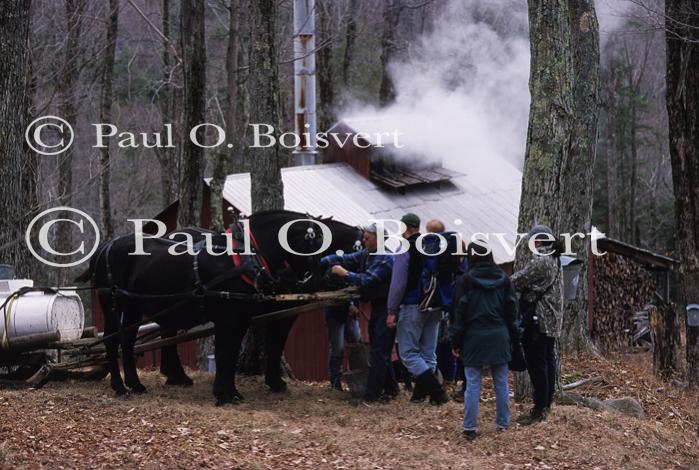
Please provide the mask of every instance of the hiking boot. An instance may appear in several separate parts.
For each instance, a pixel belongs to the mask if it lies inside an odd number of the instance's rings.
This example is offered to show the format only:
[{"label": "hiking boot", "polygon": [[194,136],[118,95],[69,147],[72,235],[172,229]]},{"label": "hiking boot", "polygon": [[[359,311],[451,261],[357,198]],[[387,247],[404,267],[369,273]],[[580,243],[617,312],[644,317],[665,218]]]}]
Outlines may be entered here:
[{"label": "hiking boot", "polygon": [[416,386],[420,386],[430,398],[430,404],[439,406],[449,401],[449,397],[440,384],[432,371],[429,370],[416,377]]},{"label": "hiking boot", "polygon": [[462,433],[463,438],[467,440],[468,441],[473,441],[477,436],[477,432],[472,430],[464,430]]},{"label": "hiking boot", "polygon": [[331,385],[331,389],[342,392],[344,391],[344,389],[340,381],[336,381],[338,382],[332,382]]},{"label": "hiking boot", "polygon": [[525,426],[534,424],[545,420],[546,418],[545,410],[535,407],[530,410],[529,414],[521,417],[517,420],[518,424]]},{"label": "hiking boot", "polygon": [[423,389],[419,382],[418,381],[413,388],[413,393],[410,399],[411,404],[412,403],[419,403],[423,402],[427,395]]}]

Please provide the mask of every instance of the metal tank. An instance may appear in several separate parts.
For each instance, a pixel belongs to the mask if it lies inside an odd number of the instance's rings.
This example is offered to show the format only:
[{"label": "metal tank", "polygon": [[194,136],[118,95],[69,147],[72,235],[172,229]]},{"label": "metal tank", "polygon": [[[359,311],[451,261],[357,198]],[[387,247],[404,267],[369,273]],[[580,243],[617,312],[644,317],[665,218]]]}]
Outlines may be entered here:
[{"label": "metal tank", "polygon": [[[20,296],[11,298],[0,312],[0,337],[4,343],[12,343],[12,338],[58,332],[61,341],[76,340],[81,337],[84,325],[84,309],[80,297],[73,291],[60,290],[58,293],[30,292],[25,293]],[[4,304],[8,297],[14,292],[23,287],[33,287],[33,281],[24,279],[10,280],[0,280],[0,305]]]}]

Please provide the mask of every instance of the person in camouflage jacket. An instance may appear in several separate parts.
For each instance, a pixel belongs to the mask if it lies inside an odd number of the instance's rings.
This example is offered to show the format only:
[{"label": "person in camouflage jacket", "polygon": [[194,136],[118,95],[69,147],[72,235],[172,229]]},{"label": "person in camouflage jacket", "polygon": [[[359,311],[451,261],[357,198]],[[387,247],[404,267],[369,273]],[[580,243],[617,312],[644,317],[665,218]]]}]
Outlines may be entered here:
[{"label": "person in camouflage jacket", "polygon": [[555,350],[555,341],[560,335],[562,327],[563,297],[563,277],[561,272],[560,255],[557,244],[550,228],[544,225],[535,225],[528,233],[528,238],[537,237],[535,243],[536,251],[524,267],[512,275],[511,281],[515,289],[520,295],[520,310],[524,325],[523,345],[529,374],[532,382],[534,406],[528,415],[519,420],[520,424],[531,424],[545,419],[554,398],[557,368]]}]

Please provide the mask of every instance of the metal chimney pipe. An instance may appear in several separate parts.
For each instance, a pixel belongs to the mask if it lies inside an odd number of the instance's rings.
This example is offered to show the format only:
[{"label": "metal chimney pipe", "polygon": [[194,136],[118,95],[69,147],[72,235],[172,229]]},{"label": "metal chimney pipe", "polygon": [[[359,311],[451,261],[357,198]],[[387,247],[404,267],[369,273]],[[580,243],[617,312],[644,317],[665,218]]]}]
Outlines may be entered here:
[{"label": "metal chimney pipe", "polygon": [[294,0],[293,18],[294,22],[294,87],[295,117],[295,133],[302,138],[300,144],[292,153],[292,165],[296,166],[311,165],[316,163],[316,134],[317,130],[316,115],[315,74],[316,74],[315,55],[315,0]]}]

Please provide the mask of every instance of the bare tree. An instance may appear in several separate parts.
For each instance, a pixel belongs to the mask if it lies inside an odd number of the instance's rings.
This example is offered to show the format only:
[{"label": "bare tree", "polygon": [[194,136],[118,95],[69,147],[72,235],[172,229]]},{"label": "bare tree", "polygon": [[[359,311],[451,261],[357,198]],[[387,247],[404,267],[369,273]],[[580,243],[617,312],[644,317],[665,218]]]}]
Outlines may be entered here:
[{"label": "bare tree", "polygon": [[[591,229],[591,221],[593,192],[592,176],[596,152],[599,109],[599,78],[600,70],[599,47],[599,29],[593,0],[568,0],[570,19],[571,45],[574,79],[573,83],[574,115],[569,151],[563,155],[561,166],[561,208],[558,226],[570,233],[588,233]],[[587,319],[588,296],[587,287],[587,258],[590,240],[586,237],[584,239],[574,238],[572,246],[578,258],[584,261],[581,271],[575,300],[565,303],[563,329],[560,343],[563,351],[569,353],[595,350],[591,340]]]},{"label": "bare tree", "polygon": [[[680,279],[680,298],[683,304],[699,303],[699,190],[699,103],[699,10],[695,0],[666,0],[665,13],[667,64],[667,103],[671,157],[675,203],[676,239],[681,262]],[[699,387],[699,328],[688,326],[686,334],[687,380],[691,387]]]},{"label": "bare tree", "polygon": [[31,2],[26,0],[11,0],[4,3],[0,11],[0,102],[0,151],[0,180],[4,183],[0,199],[0,262],[15,265],[19,274],[26,277],[32,276],[34,261],[23,243],[24,237],[23,231],[34,209],[35,179],[35,166],[27,163],[24,140],[24,132],[28,122],[30,67],[29,40],[30,8]]},{"label": "bare tree", "polygon": [[[67,36],[62,66],[58,86],[60,98],[60,106],[62,117],[74,126],[77,119],[77,98],[76,87],[80,73],[79,60],[80,62],[79,43],[83,22],[83,14],[85,7],[84,0],[65,0],[65,14],[67,29]],[[70,206],[72,201],[73,181],[73,165],[74,149],[70,147],[60,155],[59,167],[58,196],[59,201],[62,206]],[[59,252],[65,253],[69,251],[71,236],[68,224],[59,224],[57,228],[56,241]],[[58,273],[57,285],[62,285],[66,283],[68,273],[66,269],[61,269]]]},{"label": "bare tree", "polygon": [[[563,162],[569,161],[570,137],[575,122],[574,79],[571,39],[570,17],[567,0],[529,0],[529,21],[531,60],[529,85],[531,94],[531,100],[526,150],[524,164],[518,226],[520,232],[526,232],[534,222],[549,224],[556,234],[564,221],[559,220],[562,186],[561,174]],[[529,381],[526,373],[516,373],[515,378],[515,399],[521,400],[529,396]],[[527,261],[528,250],[523,249],[518,253],[515,263],[515,270],[521,269]]]},{"label": "bare tree", "polygon": [[[250,123],[264,123],[274,126],[274,137],[278,142],[279,132],[279,88],[276,28],[277,4],[272,0],[261,0],[251,3],[252,49],[250,60],[250,71],[247,83],[250,97]],[[251,192],[253,212],[272,209],[282,209],[284,205],[282,183],[280,170],[287,158],[281,154],[281,148],[278,144],[265,148],[254,147],[250,149],[251,173]]]},{"label": "bare tree", "polygon": [[319,0],[316,4],[316,8],[319,20],[318,36],[319,42],[324,45],[317,51],[317,69],[319,100],[319,131],[327,131],[332,125],[334,121],[333,109],[334,95],[333,72],[333,48],[334,38],[331,12],[332,2],[325,0]]},{"label": "bare tree", "polygon": [[[180,18],[181,24],[181,43],[184,83],[183,119],[185,136],[182,140],[182,149],[180,165],[178,227],[199,225],[202,200],[203,180],[203,148],[195,144],[190,137],[190,131],[200,124],[205,122],[206,53],[205,48],[205,25],[204,16],[205,4],[204,0],[183,0],[181,4]],[[200,143],[204,143],[204,128],[200,127],[196,134],[196,138]]]},{"label": "bare tree", "polygon": [[402,8],[402,0],[386,0],[384,4],[383,17],[383,32],[381,38],[381,82],[379,92],[379,101],[381,105],[385,105],[393,101],[395,97],[395,92],[394,85],[389,72],[389,65],[397,49],[397,29]]},{"label": "bare tree", "polygon": [[[251,14],[252,39],[250,59],[250,71],[247,82],[250,101],[250,123],[265,123],[273,125],[275,138],[279,137],[279,118],[278,99],[279,89],[277,64],[276,33],[277,6],[275,0],[260,0],[251,3]],[[251,184],[252,212],[274,209],[282,209],[284,205],[282,180],[280,170],[285,160],[278,144],[268,148],[250,148]],[[241,371],[250,374],[261,374],[266,368],[265,339],[265,327],[252,327],[246,336],[244,351],[240,359]]]},{"label": "bare tree", "polygon": [[[100,99],[100,123],[112,123],[112,107],[113,95],[112,91],[116,44],[118,30],[119,0],[109,0],[109,17],[106,36],[106,46],[104,54],[102,73],[102,87]],[[101,215],[103,235],[105,239],[111,239],[114,231],[112,219],[110,197],[110,148],[107,144],[101,151],[100,160],[100,197]]]},{"label": "bare tree", "polygon": [[236,155],[240,157],[242,153],[237,144],[238,140],[237,134],[238,130],[237,122],[238,98],[238,72],[239,62],[238,58],[239,40],[240,0],[231,0],[229,7],[229,32],[226,59],[226,92],[228,104],[225,120],[227,141],[232,145],[231,150],[221,150],[216,153],[213,165],[213,176],[210,187],[211,191],[211,227],[219,231],[224,228],[222,191],[227,174]]},{"label": "bare tree", "polygon": [[354,50],[355,46],[357,25],[356,22],[356,18],[358,7],[358,0],[349,0],[347,15],[347,22],[345,32],[345,46],[343,54],[342,69],[342,83],[345,87],[349,86],[350,78],[350,68],[352,63]]}]

